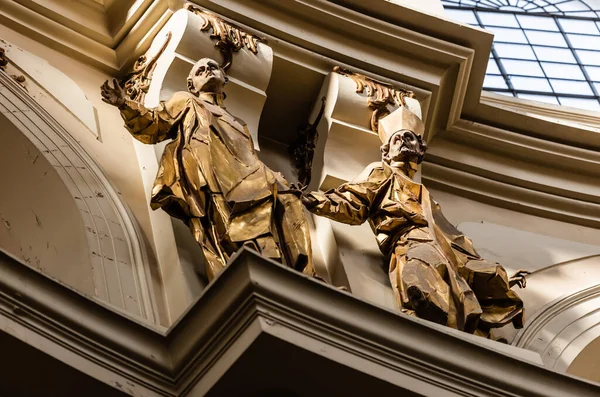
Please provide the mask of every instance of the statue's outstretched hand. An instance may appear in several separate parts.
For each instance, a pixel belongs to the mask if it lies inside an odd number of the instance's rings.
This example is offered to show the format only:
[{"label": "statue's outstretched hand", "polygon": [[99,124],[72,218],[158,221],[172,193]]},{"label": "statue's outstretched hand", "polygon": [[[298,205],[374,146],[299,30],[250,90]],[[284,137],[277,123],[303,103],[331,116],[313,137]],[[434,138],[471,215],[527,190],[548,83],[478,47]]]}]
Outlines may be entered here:
[{"label": "statue's outstretched hand", "polygon": [[509,283],[509,285],[511,288],[516,285],[520,288],[525,288],[526,286],[526,276],[531,274],[531,272],[524,270],[519,270],[510,278]]},{"label": "statue's outstretched hand", "polygon": [[113,80],[113,87],[111,87],[108,80],[101,86],[101,90],[102,100],[107,103],[114,106],[118,107],[122,106],[125,102],[125,93],[123,89],[119,85],[115,78]]},{"label": "statue's outstretched hand", "polygon": [[290,185],[290,187],[289,191],[293,194],[297,196],[298,198],[302,198],[303,195],[306,188],[306,185],[304,185],[300,183],[294,183]]}]

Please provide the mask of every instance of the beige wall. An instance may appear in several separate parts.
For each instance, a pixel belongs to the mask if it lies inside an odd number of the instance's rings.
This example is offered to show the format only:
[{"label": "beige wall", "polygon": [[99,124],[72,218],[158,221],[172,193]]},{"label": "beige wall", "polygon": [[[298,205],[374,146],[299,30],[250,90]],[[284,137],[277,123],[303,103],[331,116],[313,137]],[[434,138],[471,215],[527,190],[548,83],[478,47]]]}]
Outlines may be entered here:
[{"label": "beige wall", "polygon": [[52,66],[64,73],[80,87],[97,112],[97,117],[99,136],[98,140],[94,135],[83,123],[70,123],[68,130],[88,152],[100,166],[105,174],[132,210],[147,237],[151,233],[145,196],[140,175],[140,170],[131,137],[123,126],[123,122],[117,109],[102,102],[100,95],[100,85],[105,81],[114,77],[66,56],[18,33],[0,24],[0,38],[9,42],[45,60]]},{"label": "beige wall", "polygon": [[0,247],[33,267],[90,296],[94,296],[94,285],[91,265],[82,219],[67,188],[53,167],[39,151],[4,115],[0,113],[0,185],[2,189],[0,196]]}]

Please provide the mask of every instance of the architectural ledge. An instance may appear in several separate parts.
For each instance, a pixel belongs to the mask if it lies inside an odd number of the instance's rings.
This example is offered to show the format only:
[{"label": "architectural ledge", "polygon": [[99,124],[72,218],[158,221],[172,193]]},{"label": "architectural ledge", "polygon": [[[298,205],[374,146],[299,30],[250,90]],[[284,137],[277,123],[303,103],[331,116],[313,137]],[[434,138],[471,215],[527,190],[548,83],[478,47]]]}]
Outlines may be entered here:
[{"label": "architectural ledge", "polygon": [[[362,396],[368,394],[420,396],[598,396],[600,386],[569,376],[553,372],[512,353],[522,350],[471,336],[374,306],[351,295],[267,260],[249,250],[241,250],[177,323],[167,330],[153,329],[86,298],[31,269],[4,253],[0,253],[0,330],[97,379],[134,396],[249,395],[275,389],[289,391],[301,396],[318,395]],[[343,383],[332,383],[331,379],[344,379]]]}]

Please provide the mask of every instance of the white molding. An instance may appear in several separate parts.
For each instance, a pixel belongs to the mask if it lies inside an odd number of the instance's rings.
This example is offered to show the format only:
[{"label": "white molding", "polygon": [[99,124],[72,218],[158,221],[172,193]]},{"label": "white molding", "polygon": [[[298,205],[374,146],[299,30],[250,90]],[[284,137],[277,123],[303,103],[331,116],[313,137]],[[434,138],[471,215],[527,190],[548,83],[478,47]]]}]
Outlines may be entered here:
[{"label": "white molding", "polygon": [[566,372],[570,365],[581,351],[591,342],[600,336],[600,285],[596,285],[561,297],[548,303],[534,314],[528,321],[527,326],[518,332],[512,343],[515,346],[539,352],[546,367],[562,372]]},{"label": "white molding", "polygon": [[[420,395],[429,396],[594,396],[600,392],[599,386],[562,374],[555,373],[535,364],[510,356],[486,341],[374,306],[341,291],[267,260],[248,250],[242,250],[179,321],[167,331],[149,329],[58,285],[0,252],[0,328],[17,323],[29,330],[27,343],[36,345],[53,356],[52,343],[58,343],[74,354],[69,357],[56,357],[68,363],[74,357],[91,361],[126,378],[146,395],[177,396],[209,390],[258,337],[265,336],[285,341],[294,349],[313,351],[318,360],[332,360],[393,385],[400,391],[408,389]],[[261,357],[262,364],[276,358]],[[89,366],[80,366],[84,372]]]}]

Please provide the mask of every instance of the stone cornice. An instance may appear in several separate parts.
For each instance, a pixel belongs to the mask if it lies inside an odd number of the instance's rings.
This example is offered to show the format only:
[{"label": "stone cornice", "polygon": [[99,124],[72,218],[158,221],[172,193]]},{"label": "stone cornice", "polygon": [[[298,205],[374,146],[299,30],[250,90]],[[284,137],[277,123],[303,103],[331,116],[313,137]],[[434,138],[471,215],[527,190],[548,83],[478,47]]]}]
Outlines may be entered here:
[{"label": "stone cornice", "polygon": [[[369,368],[370,376],[426,396],[452,395],[463,396],[591,396],[599,394],[598,386],[561,374],[554,373],[534,364],[510,356],[495,349],[495,344],[464,335],[380,308],[265,259],[244,249],[205,291],[183,317],[170,330],[150,329],[51,280],[0,252],[0,327],[5,330],[22,326],[27,332],[16,336],[54,356],[61,349],[69,351],[58,358],[72,365],[74,359],[87,361],[86,365],[77,365],[84,371],[94,364],[123,377],[136,386],[138,395],[178,396],[191,391],[201,394],[214,386],[227,370],[260,335],[273,337],[317,354],[323,360],[341,360],[341,356],[353,357],[343,364],[356,368]],[[114,385],[109,375],[101,380]]]}]

